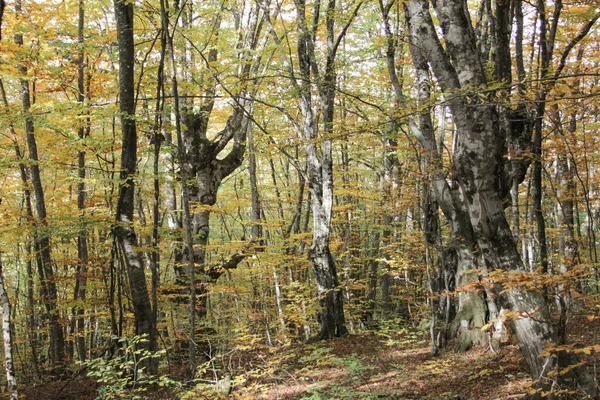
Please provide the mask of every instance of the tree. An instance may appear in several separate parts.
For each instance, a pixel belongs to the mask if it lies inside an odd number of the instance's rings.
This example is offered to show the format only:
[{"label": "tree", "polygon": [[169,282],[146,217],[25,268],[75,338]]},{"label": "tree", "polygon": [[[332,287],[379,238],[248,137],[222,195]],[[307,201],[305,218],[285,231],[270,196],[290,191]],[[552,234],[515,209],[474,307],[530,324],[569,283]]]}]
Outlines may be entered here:
[{"label": "tree", "polygon": [[[597,265],[598,188],[597,125],[597,11],[588,5],[554,2],[383,1],[201,1],[87,2],[80,0],[50,0],[7,5],[2,20],[0,150],[2,276],[10,308],[13,363],[21,397],[49,382],[54,389],[59,368],[76,379],[63,382],[67,387],[109,357],[119,382],[100,383],[103,393],[133,378],[121,361],[162,372],[187,363],[189,378],[216,383],[230,372],[233,391],[254,390],[240,383],[239,371],[254,381],[248,358],[288,346],[303,353],[303,341],[325,338],[362,343],[364,337],[336,339],[347,331],[362,336],[365,329],[386,336],[423,339],[429,327],[433,354],[447,342],[459,350],[496,343],[502,321],[512,321],[506,335],[516,333],[542,390],[574,390],[575,379],[591,388],[572,354],[594,352],[593,336],[567,343],[568,327],[592,317],[600,275]],[[547,257],[540,256],[535,214],[545,222]],[[284,358],[264,357],[257,380]],[[529,260],[521,261],[514,240],[522,240]],[[155,364],[136,355],[154,351]],[[134,392],[146,380],[138,372]],[[206,384],[194,390],[210,397]],[[5,38],[22,35],[22,45]],[[532,152],[537,133],[542,143]],[[534,176],[537,162],[543,181]],[[548,274],[540,272],[546,257]]]},{"label": "tree", "polygon": [[[35,208],[37,215],[36,225],[37,230],[34,236],[36,257],[39,266],[40,276],[43,281],[45,299],[44,301],[50,321],[51,335],[50,357],[55,367],[56,374],[62,373],[65,359],[65,342],[58,310],[58,295],[56,286],[55,267],[51,254],[51,245],[47,219],[47,209],[41,175],[35,130],[34,118],[30,111],[32,105],[30,85],[26,77],[28,72],[27,66],[21,63],[18,67],[21,76],[20,81],[22,106],[25,116],[25,129],[29,158],[32,162],[29,172],[35,198]],[[21,48],[24,44],[23,35],[15,32],[14,39],[15,43]],[[15,3],[15,12],[20,16],[23,7],[20,0]]]},{"label": "tree", "polygon": [[[503,200],[499,179],[502,175],[504,149],[503,136],[499,131],[500,121],[492,93],[482,94],[476,91],[487,88],[488,82],[477,48],[476,40],[471,23],[464,11],[467,5],[460,1],[444,1],[436,3],[435,7],[443,31],[446,48],[442,47],[429,12],[429,4],[425,1],[413,0],[406,3],[405,9],[412,45],[419,48],[430,63],[438,83],[445,93],[455,92],[449,99],[449,106],[452,112],[457,134],[452,170],[462,197],[462,205],[469,218],[484,265],[488,270],[519,272],[525,270],[504,213]],[[529,366],[533,379],[543,386],[549,386],[547,379],[556,370],[572,363],[571,355],[564,352],[543,352],[547,343],[557,343],[557,332],[552,324],[547,302],[541,293],[518,287],[498,288],[501,284],[493,285],[501,302],[514,316],[511,322],[521,349]],[[552,378],[566,385],[571,378],[591,395],[596,396],[595,385],[583,368],[574,368],[574,377],[556,375]]]},{"label": "tree", "polygon": [[[136,128],[134,71],[135,58],[134,35],[134,13],[133,3],[120,0],[115,0],[114,4],[118,39],[119,61],[119,90],[122,139],[121,168],[118,201],[116,211],[116,224],[114,228],[114,234],[125,260],[131,293],[131,299],[134,307],[135,327],[135,335],[147,335],[147,341],[142,343],[142,348],[152,351],[156,349],[156,327],[154,326],[152,308],[148,291],[142,258],[137,248],[137,237],[133,225],[135,205],[134,201],[135,189],[135,176],[137,169],[137,132]],[[149,358],[143,366],[150,368]]]},{"label": "tree", "polygon": [[[319,340],[342,336],[348,332],[345,323],[342,293],[340,287],[334,258],[330,250],[331,216],[333,201],[333,171],[332,142],[336,80],[336,55],[342,40],[354,18],[360,9],[362,2],[357,3],[346,23],[339,34],[335,35],[335,24],[336,2],[331,0],[327,4],[325,21],[326,31],[326,51],[324,71],[319,73],[319,65],[316,54],[317,40],[317,31],[319,24],[320,3],[316,4],[313,17],[313,26],[309,27],[306,4],[303,0],[295,0],[298,63],[300,79],[293,79],[292,83],[298,92],[302,121],[300,126],[296,126],[304,142],[304,149],[306,153],[307,179],[312,200],[311,204],[313,217],[313,239],[309,254],[318,288],[320,305],[322,309],[319,317],[320,325]],[[313,99],[313,87],[317,88],[318,100]],[[322,133],[319,134],[319,121],[322,117]],[[289,73],[293,77],[294,73],[291,69],[291,63],[288,62]],[[320,152],[317,147],[319,140],[321,145]],[[316,102],[320,108],[314,107]]]},{"label": "tree", "polygon": [[2,323],[3,341],[6,376],[11,400],[18,400],[18,393],[17,380],[15,370],[13,352],[14,339],[13,338],[13,325],[11,321],[11,305],[6,288],[5,281],[2,270],[1,252],[0,254],[0,306],[2,309]]},{"label": "tree", "polygon": [[[266,45],[260,41],[261,27],[258,23],[260,12],[258,5],[253,5],[245,26],[241,26],[238,21],[239,38],[236,44],[238,68],[235,74],[242,86],[233,91],[220,79],[212,65],[218,61],[219,51],[213,46],[206,56],[197,46],[189,42],[191,51],[200,57],[205,67],[200,87],[204,89],[204,100],[200,105],[190,101],[187,94],[178,92],[175,96],[176,112],[176,125],[179,124],[181,137],[178,143],[181,178],[187,185],[186,189],[190,204],[195,204],[190,214],[189,224],[193,240],[193,258],[197,275],[203,282],[208,279],[215,280],[228,268],[235,268],[244,257],[234,257],[224,266],[207,268],[205,260],[210,231],[210,221],[211,207],[215,205],[219,188],[224,180],[229,176],[241,165],[244,158],[246,137],[252,109],[249,99],[255,91],[251,84],[251,77],[260,69],[263,53],[257,47]],[[217,88],[218,84],[231,97],[232,109],[223,129],[212,139],[209,134],[210,121],[217,97]],[[211,34],[214,39],[218,38],[221,24],[223,10],[217,10],[210,24],[213,30]],[[205,288],[201,284],[199,296],[203,301],[198,311],[201,318],[206,315]],[[186,276],[190,272],[178,271],[180,283],[188,287]],[[191,18],[191,8],[187,11],[183,11],[183,24],[187,24],[186,18]],[[190,72],[186,71],[188,77]]]},{"label": "tree", "polygon": [[[77,269],[78,276],[75,286],[74,300],[78,300],[85,301],[86,295],[87,278],[89,257],[88,244],[88,237],[86,229],[84,225],[78,235],[77,242],[77,247],[79,263]],[[80,46],[80,50],[78,54],[77,101],[82,107],[85,105],[85,86],[86,74],[84,44],[84,31],[85,13],[84,0],[80,0],[79,4],[78,27],[78,43]],[[86,175],[86,153],[83,149],[78,152],[78,175],[79,181],[77,185],[77,206],[82,215],[85,211],[86,189],[85,181]],[[79,317],[76,320],[77,340],[76,338],[78,358],[80,362],[85,362],[86,358],[85,325],[83,306],[73,312]],[[90,130],[90,120],[83,115],[81,116],[83,121],[78,128],[78,137],[82,140],[89,136]]]}]

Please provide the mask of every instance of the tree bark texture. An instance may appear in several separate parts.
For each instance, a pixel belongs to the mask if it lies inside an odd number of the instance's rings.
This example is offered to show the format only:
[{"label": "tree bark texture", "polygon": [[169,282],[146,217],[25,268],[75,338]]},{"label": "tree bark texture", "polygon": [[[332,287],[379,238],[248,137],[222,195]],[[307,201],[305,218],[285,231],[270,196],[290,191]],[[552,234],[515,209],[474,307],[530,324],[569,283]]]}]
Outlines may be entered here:
[{"label": "tree bark texture", "polygon": [[[435,211],[428,209],[428,213],[437,213],[438,203],[449,222],[452,235],[447,251],[440,249],[440,257],[437,276],[433,277],[432,289],[442,292],[455,285],[458,290],[457,312],[447,332],[440,332],[440,336],[458,337],[456,345],[457,350],[466,351],[474,345],[484,344],[485,334],[480,328],[487,322],[488,310],[483,294],[476,284],[480,278],[474,271],[477,267],[477,256],[475,252],[475,240],[467,212],[464,208],[456,182],[447,182],[447,172],[443,170],[441,150],[436,141],[430,106],[431,81],[428,62],[419,46],[415,45],[421,39],[417,35],[408,40],[415,68],[417,91],[417,118],[409,122],[411,131],[422,146],[424,171],[428,176],[426,186],[431,187],[432,197],[425,208],[435,207]],[[397,75],[395,61],[395,42],[388,17],[392,3],[385,5],[379,1],[388,43],[387,50],[387,62],[388,70],[396,98],[397,107],[406,107],[406,101]],[[437,228],[426,226],[426,233],[428,243],[436,244]],[[452,313],[450,309],[442,310],[451,305],[439,303],[440,320],[448,320]],[[413,30],[409,35],[415,35]]]},{"label": "tree bark texture", "polygon": [[[460,0],[443,0],[435,3],[435,10],[440,22],[446,48],[442,47],[429,11],[429,3],[424,0],[411,0],[404,4],[412,44],[419,47],[430,64],[443,91],[455,91],[448,103],[453,115],[457,134],[452,169],[462,204],[468,216],[483,265],[489,270],[518,273],[526,272],[504,213],[504,199],[500,179],[503,173],[504,139],[500,131],[500,119],[492,98],[483,96],[476,89],[486,89],[487,83],[485,71],[477,49],[476,41],[465,3]],[[575,368],[571,374],[557,375],[557,371],[572,361],[572,357],[567,354],[552,352],[548,354],[543,351],[547,345],[557,344],[557,332],[552,322],[546,299],[541,293],[514,286],[501,291],[502,283],[498,282],[494,287],[502,305],[513,313],[512,324],[520,347],[527,362],[533,379],[542,387],[551,387],[551,380],[556,380],[559,384],[572,385],[571,380],[577,381],[589,394],[596,395],[596,389],[590,382],[589,376],[583,368]],[[456,95],[457,90],[461,90],[461,95]]]},{"label": "tree bark texture", "polygon": [[[34,237],[36,255],[41,272],[40,276],[45,294],[44,303],[50,319],[50,358],[57,374],[62,373],[63,368],[62,364],[65,360],[65,343],[63,331],[59,319],[59,312],[57,308],[57,302],[58,296],[57,292],[54,265],[51,254],[51,246],[48,228],[44,190],[42,182],[35,132],[34,119],[30,112],[31,104],[31,97],[29,81],[23,78],[20,80],[22,104],[25,115],[25,123],[26,141],[29,152],[29,157],[32,162],[29,171],[34,195],[37,218],[35,222],[36,230]],[[23,35],[15,34],[14,39],[17,46],[23,46]],[[23,77],[27,75],[27,67],[21,63],[17,68]],[[22,13],[21,0],[15,3],[15,11],[19,17]]]},{"label": "tree bark texture", "polygon": [[16,374],[14,365],[13,348],[14,341],[12,332],[13,332],[11,320],[11,306],[6,287],[3,272],[3,267],[1,257],[0,259],[0,306],[2,309],[2,328],[5,366],[8,390],[10,396],[10,400],[18,400],[18,392]]},{"label": "tree bark texture", "polygon": [[[33,362],[33,370],[36,377],[40,377],[39,370],[37,338],[35,331],[36,325],[34,290],[33,261],[34,258],[32,242],[37,243],[36,238],[37,234],[34,230],[33,234],[34,240],[28,235],[25,246],[27,258],[26,265],[27,282],[28,330],[28,336],[30,343]],[[23,192],[23,200],[26,217],[33,222],[34,219],[33,214],[32,199],[29,181],[29,170],[25,164],[22,152],[17,142],[15,141],[14,146],[15,154],[19,164],[19,169]],[[7,112],[9,111],[9,105],[5,89],[2,80],[0,80],[0,92],[3,104]],[[17,136],[14,126],[11,122],[8,127],[11,133],[16,140]],[[42,284],[42,294],[45,293],[44,285]]]},{"label": "tree bark texture", "polygon": [[[335,260],[330,249],[331,220],[333,200],[333,174],[332,141],[336,77],[335,64],[337,48],[348,26],[336,37],[334,33],[334,22],[335,0],[328,1],[326,12],[327,48],[324,72],[320,73],[315,51],[315,31],[308,26],[304,0],[296,0],[296,26],[298,37],[298,59],[301,81],[294,81],[298,89],[302,121],[300,130],[303,135],[309,188],[311,195],[311,205],[313,217],[313,237],[309,255],[316,281],[321,309],[319,318],[320,331],[316,339],[327,339],[344,335],[348,332],[345,323],[343,297],[338,278]],[[317,81],[318,101],[321,107],[317,109],[312,93],[312,80]],[[319,136],[319,111],[322,115],[323,131]],[[314,18],[313,29],[318,25],[318,17]],[[317,147],[318,138],[321,146],[320,151]],[[355,11],[361,6],[359,2]]]},{"label": "tree bark texture", "polygon": [[[246,29],[247,35],[240,35],[237,48],[240,49],[240,66],[237,74],[243,85],[233,94],[227,87],[223,87],[232,97],[233,108],[224,128],[212,140],[208,135],[210,119],[215,103],[217,84],[221,84],[212,66],[218,59],[218,53],[215,47],[211,49],[204,60],[208,70],[202,86],[205,86],[205,100],[199,105],[187,104],[181,93],[181,124],[187,128],[182,130],[180,159],[183,180],[188,183],[187,189],[190,203],[197,206],[192,208],[189,222],[193,239],[193,257],[195,268],[194,272],[200,284],[198,295],[200,303],[197,309],[201,319],[206,313],[205,284],[207,280],[217,280],[225,270],[235,268],[244,257],[238,254],[233,255],[225,264],[217,267],[206,266],[206,248],[209,240],[211,207],[216,204],[218,191],[224,179],[231,175],[242,164],[246,148],[246,138],[253,104],[248,99],[254,93],[248,78],[256,72],[262,63],[262,51],[252,52],[258,48],[262,49],[266,43],[258,41],[262,26],[258,24],[260,13],[257,3],[252,8]],[[183,287],[189,287],[190,272],[178,267],[176,272],[178,283]],[[220,28],[221,16],[216,14],[213,21],[216,39]]]},{"label": "tree bark texture", "polygon": [[[75,300],[80,300],[84,303],[86,298],[87,274],[88,252],[88,243],[87,230],[82,223],[82,227],[78,234],[77,242],[78,254],[77,280],[76,285]],[[85,15],[84,0],[80,0],[79,8],[78,29],[78,42],[80,46],[78,57],[78,103],[83,106],[85,102],[85,78],[84,27]],[[78,152],[78,176],[79,180],[77,186],[77,206],[82,218],[85,212],[86,188],[85,184],[86,174],[85,162],[86,158],[86,153],[83,149]],[[76,342],[77,346],[78,358],[80,362],[85,362],[86,356],[85,328],[84,311],[83,307],[78,307],[75,312],[76,316],[77,334]],[[89,135],[90,127],[88,118],[86,117],[78,128],[78,138],[83,139]]]},{"label": "tree bark texture", "polygon": [[[134,201],[135,187],[135,176],[137,168],[137,136],[135,112],[134,59],[135,53],[133,31],[134,25],[133,3],[120,0],[114,0],[119,53],[119,87],[122,139],[121,169],[118,199],[114,232],[123,255],[126,265],[135,319],[135,335],[148,335],[147,342],[142,342],[142,347],[151,351],[156,350],[156,331],[153,321],[152,307],[146,281],[144,266],[141,255],[137,249],[137,237],[133,225],[135,205]],[[148,362],[145,367],[150,367],[152,363]]]}]

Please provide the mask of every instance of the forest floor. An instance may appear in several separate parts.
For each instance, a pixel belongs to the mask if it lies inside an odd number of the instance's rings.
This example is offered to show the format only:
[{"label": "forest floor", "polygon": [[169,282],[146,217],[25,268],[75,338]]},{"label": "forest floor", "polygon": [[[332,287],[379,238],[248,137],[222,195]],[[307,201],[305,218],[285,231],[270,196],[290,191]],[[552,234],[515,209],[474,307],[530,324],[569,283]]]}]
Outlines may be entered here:
[{"label": "forest floor", "polygon": [[464,399],[503,399],[518,393],[526,393],[529,380],[525,364],[516,346],[510,343],[495,353],[482,348],[476,348],[466,353],[458,354],[449,349],[443,351],[437,356],[432,356],[428,345],[411,337],[404,340],[396,340],[374,335],[349,336],[314,346],[306,346],[290,358],[283,354],[277,356],[284,360],[280,365],[279,382],[262,383],[260,388],[239,391],[240,398],[287,399]]},{"label": "forest floor", "polygon": [[[429,346],[422,332],[402,331],[391,334],[373,333],[354,335],[315,344],[296,344],[281,348],[257,346],[233,352],[220,360],[234,373],[231,399],[429,399],[434,400],[455,399],[485,400],[522,398],[529,390],[530,380],[525,363],[514,340],[507,341],[497,353],[482,347],[475,348],[466,353],[456,353],[449,347],[436,356],[431,356]],[[98,394],[98,384],[87,377],[65,382],[57,382],[25,389],[22,398],[33,400],[93,400]],[[177,393],[175,389],[158,389],[141,395],[138,399],[159,400],[182,399],[223,399],[212,384],[199,384],[195,389]],[[600,320],[589,321],[582,317],[573,319],[570,340],[577,346],[589,346],[600,329]],[[182,362],[179,368],[171,368],[172,379],[181,379],[184,367]],[[597,362],[595,352],[590,353],[585,360],[594,371]],[[136,397],[124,396],[115,398],[131,399]]]}]

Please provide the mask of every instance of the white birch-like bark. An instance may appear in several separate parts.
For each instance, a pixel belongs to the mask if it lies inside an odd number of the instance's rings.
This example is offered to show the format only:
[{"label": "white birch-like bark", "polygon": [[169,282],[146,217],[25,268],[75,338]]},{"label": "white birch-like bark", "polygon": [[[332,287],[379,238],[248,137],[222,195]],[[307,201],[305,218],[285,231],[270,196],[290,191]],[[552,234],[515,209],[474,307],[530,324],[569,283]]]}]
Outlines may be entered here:
[{"label": "white birch-like bark", "polygon": [[[315,32],[310,29],[307,20],[305,0],[295,0],[296,12],[296,26],[298,37],[298,61],[301,81],[292,80],[298,92],[302,119],[299,131],[303,137],[313,217],[313,240],[309,255],[313,268],[321,306],[319,339],[327,339],[344,335],[348,332],[346,328],[342,293],[338,279],[335,261],[329,246],[331,230],[331,220],[333,200],[333,174],[332,141],[336,77],[335,62],[337,49],[350,23],[360,8],[360,2],[356,7],[350,20],[338,36],[334,36],[334,22],[335,0],[328,0],[326,12],[327,48],[324,72],[320,74],[315,49]],[[313,99],[313,78],[316,83],[318,96]],[[319,134],[319,112],[323,122],[323,131]],[[318,17],[314,21],[314,26],[318,26]],[[317,147],[317,141],[321,142],[320,151]],[[288,69],[292,70],[289,62]]]},{"label": "white birch-like bark", "polygon": [[2,264],[2,260],[0,258],[0,305],[2,309],[2,327],[4,351],[5,366],[8,390],[11,400],[18,400],[18,390],[13,358],[13,344],[11,316],[11,306],[4,280]]}]

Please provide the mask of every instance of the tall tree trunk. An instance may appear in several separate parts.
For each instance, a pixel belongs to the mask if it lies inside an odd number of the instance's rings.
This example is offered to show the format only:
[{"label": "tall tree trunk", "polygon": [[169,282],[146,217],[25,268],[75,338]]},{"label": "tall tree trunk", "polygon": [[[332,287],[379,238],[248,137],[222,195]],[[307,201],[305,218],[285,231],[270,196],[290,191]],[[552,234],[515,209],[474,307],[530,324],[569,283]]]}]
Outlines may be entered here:
[{"label": "tall tree trunk", "polygon": [[[190,208],[190,190],[188,182],[184,173],[183,158],[184,150],[182,145],[183,139],[181,121],[181,113],[179,100],[178,83],[173,42],[173,37],[169,34],[168,19],[165,1],[161,0],[161,15],[162,25],[166,35],[167,44],[169,48],[171,65],[171,81],[174,100],[175,122],[178,144],[178,156],[180,163],[180,170],[182,185],[182,198],[184,223],[186,235],[185,250],[189,280],[189,289],[190,293],[189,306],[189,316],[190,320],[189,333],[189,362],[186,371],[186,375],[189,380],[194,379],[197,367],[196,362],[196,320],[197,306],[196,269],[195,262],[200,261],[204,266],[204,258],[197,259],[193,246],[194,242],[192,229],[192,222]],[[204,299],[201,310],[201,318],[205,316],[202,312],[206,312],[206,303]],[[205,252],[205,244],[203,244],[202,251]],[[200,298],[205,299],[205,295]]]},{"label": "tall tree trunk", "polygon": [[[316,14],[312,31],[308,25],[304,0],[295,0],[296,12],[296,25],[298,36],[298,53],[301,82],[293,81],[299,92],[300,107],[302,115],[301,133],[305,141],[304,146],[306,154],[309,187],[312,200],[311,205],[313,216],[313,237],[309,255],[316,281],[321,309],[319,317],[320,329],[317,339],[327,339],[344,335],[348,332],[345,323],[343,298],[338,279],[335,261],[329,246],[331,230],[331,216],[333,201],[333,175],[332,142],[336,77],[335,63],[337,50],[346,31],[362,3],[358,3],[349,21],[337,38],[334,33],[335,0],[329,0],[326,13],[327,49],[324,73],[320,77],[315,50],[316,46],[315,39],[319,22]],[[323,124],[320,153],[315,142],[319,137],[318,111],[313,107],[312,84],[313,75],[320,82],[318,86]]]},{"label": "tall tree trunk", "polygon": [[[211,268],[205,264],[206,254],[210,230],[210,207],[216,204],[218,191],[224,179],[233,173],[242,163],[246,147],[245,143],[251,109],[251,104],[248,99],[253,91],[249,90],[250,76],[255,73],[262,62],[262,50],[267,42],[258,40],[262,26],[258,24],[260,9],[256,3],[251,8],[245,35],[240,34],[237,47],[240,55],[240,66],[237,74],[242,84],[240,90],[233,94],[225,85],[226,92],[232,96],[233,109],[223,129],[213,140],[208,138],[209,122],[215,103],[216,85],[221,82],[213,69],[218,57],[217,46],[212,47],[206,56],[201,55],[207,69],[202,78],[200,87],[205,87],[204,100],[200,105],[185,100],[185,94],[176,94],[180,105],[180,120],[182,137],[178,144],[180,149],[179,160],[181,167],[182,181],[188,183],[189,201],[201,206],[191,209],[189,222],[193,239],[193,256],[196,276],[216,280],[226,268],[235,268],[243,258],[235,255],[222,266]],[[201,319],[206,315],[206,307],[205,282],[198,286],[202,292],[197,294],[201,305],[196,308]],[[187,291],[191,271],[178,267],[176,271],[178,282]],[[216,39],[219,33],[223,9],[216,12],[212,22]],[[173,204],[174,197],[169,195]]]},{"label": "tall tree trunk", "polygon": [[[77,240],[78,255],[77,278],[75,300],[79,300],[83,303],[86,299],[88,248],[87,229],[84,222],[78,235]],[[85,76],[84,27],[85,15],[84,0],[79,1],[78,36],[79,51],[78,58],[78,102],[83,108],[85,101]],[[80,218],[84,216],[85,209],[86,191],[85,183],[86,175],[85,162],[86,152],[81,149],[78,153],[78,176],[79,180],[77,186],[77,204],[80,214]],[[86,357],[84,307],[78,307],[76,311],[77,318],[77,346],[78,358],[80,362],[84,362]],[[82,119],[82,123],[78,128],[78,137],[82,140],[89,135],[89,131],[90,127],[88,119]]]},{"label": "tall tree trunk", "polygon": [[5,366],[8,390],[10,395],[10,400],[18,400],[18,392],[16,375],[13,358],[13,346],[14,342],[13,335],[13,329],[11,319],[11,306],[6,287],[4,278],[2,261],[0,252],[0,306],[2,309],[2,328]]},{"label": "tall tree trunk", "polygon": [[[45,297],[44,302],[49,315],[50,323],[50,358],[57,374],[61,374],[64,368],[65,354],[65,342],[58,309],[58,296],[56,286],[55,268],[51,254],[51,246],[47,220],[44,190],[41,177],[35,132],[34,119],[30,112],[31,104],[31,98],[29,80],[24,78],[27,74],[27,67],[19,63],[18,70],[23,77],[20,81],[22,102],[25,115],[25,124],[26,140],[29,152],[29,157],[32,162],[30,168],[31,181],[35,198],[35,207],[37,215],[36,225],[37,229],[35,249],[38,254],[41,267],[44,273],[43,282],[45,289]],[[22,17],[22,2],[18,0],[15,4],[15,9],[17,16]],[[14,39],[17,46],[23,46],[23,34],[15,34]]]},{"label": "tall tree trunk", "polygon": [[366,279],[367,284],[366,297],[366,302],[361,317],[361,321],[367,329],[372,329],[376,328],[377,323],[375,319],[375,313],[377,302],[377,296],[379,276],[378,269],[379,263],[377,259],[380,252],[380,234],[379,230],[377,230],[370,234],[369,237],[367,252]]},{"label": "tall tree trunk", "polygon": [[[399,217],[394,211],[396,206],[395,192],[398,188],[399,162],[396,151],[398,145],[396,137],[400,128],[400,123],[396,117],[392,116],[389,120],[389,127],[385,137],[381,140],[384,147],[383,154],[383,170],[381,176],[384,204],[386,210],[383,220],[382,243],[384,252],[381,263],[381,270],[382,313],[384,318],[389,318],[392,308],[391,292],[392,288],[392,276],[389,270],[389,262],[390,254],[394,252],[392,244],[397,238],[396,229],[396,223]],[[398,77],[396,62],[396,49],[398,45],[398,32],[393,32],[390,24],[389,15],[394,2],[388,2],[385,6],[383,1],[379,1],[380,10],[382,15],[387,42],[386,51],[387,66],[395,96],[395,108],[404,106],[404,98],[402,92],[402,83]]]},{"label": "tall tree trunk", "polygon": [[[26,252],[27,256],[26,265],[27,280],[28,320],[28,333],[36,379],[40,377],[37,344],[35,308],[34,291],[33,260],[35,257],[32,242],[37,244],[37,234],[34,230],[33,235],[33,240],[28,236],[26,239]],[[19,169],[23,190],[25,214],[29,221],[33,221],[33,212],[30,187],[29,183],[29,174],[28,169],[23,160],[23,155],[17,141],[17,135],[12,122],[9,122],[9,129],[13,137],[15,153],[19,164]],[[7,113],[9,112],[9,105],[5,89],[2,80],[0,80],[0,93],[2,97],[2,101]],[[44,288],[41,293],[45,293]],[[42,289],[45,284],[42,283]]]},{"label": "tall tree trunk", "polygon": [[[560,228],[558,249],[559,253],[558,274],[564,274],[571,270],[580,261],[577,242],[575,237],[574,222],[574,214],[576,193],[574,167],[570,158],[571,150],[570,142],[577,129],[577,107],[567,116],[568,120],[567,133],[563,126],[561,115],[558,105],[553,105],[552,114],[557,134],[561,137],[557,139],[562,142],[557,155],[557,172],[558,190],[556,194],[558,203],[557,224]],[[566,342],[568,336],[567,327],[571,297],[570,292],[572,284],[566,279],[558,286],[556,299],[560,314],[558,326],[560,340]],[[581,46],[577,55],[577,61],[581,62],[583,55],[583,46]],[[574,87],[575,92],[579,90],[580,81],[576,80]]]},{"label": "tall tree trunk", "polygon": [[[248,148],[249,152],[248,163],[251,197],[251,218],[252,222],[251,239],[256,252],[262,252],[265,246],[270,246],[268,233],[266,240],[263,236],[263,229],[262,222],[264,218],[258,187],[257,166],[257,161],[254,134],[254,125],[248,126]],[[280,328],[280,333],[284,340],[287,341],[286,325],[283,311],[281,289],[279,279],[279,275],[276,265],[272,265],[272,270],[277,312]],[[272,176],[278,199],[279,199],[279,193],[275,176],[274,168],[272,168]],[[280,212],[281,223],[283,224],[283,212],[280,201],[278,201],[278,209]],[[288,234],[284,230],[283,235]],[[282,224],[282,230],[284,229]]]},{"label": "tall tree trunk", "polygon": [[[390,269],[390,262],[391,256],[394,252],[394,244],[398,238],[397,229],[398,231],[397,223],[400,216],[395,212],[397,199],[395,193],[398,187],[399,162],[396,155],[397,141],[394,137],[389,137],[382,140],[384,146],[383,155],[383,172],[381,177],[383,189],[383,200],[386,211],[383,218],[383,228],[381,237],[382,241],[383,255],[380,265],[381,271],[381,301],[382,315],[384,319],[390,318],[393,309],[392,296],[392,284],[393,286],[392,272]],[[398,127],[396,121],[392,120],[389,135],[396,135]]]},{"label": "tall tree trunk", "polygon": [[[447,332],[439,332],[440,340],[442,336],[458,337],[456,349],[460,351],[466,351],[474,345],[484,344],[485,334],[481,329],[487,321],[488,309],[482,293],[476,288],[479,277],[475,271],[477,267],[474,238],[468,215],[460,199],[460,195],[454,182],[449,183],[443,170],[441,150],[437,143],[430,108],[431,81],[428,62],[419,46],[415,45],[418,37],[409,39],[409,43],[417,80],[417,93],[418,119],[409,121],[410,129],[420,143],[423,149],[424,170],[429,176],[431,189],[436,205],[434,210],[425,211],[429,213],[436,212],[438,203],[451,226],[452,237],[447,251],[440,250],[440,272],[436,278],[436,289],[442,292],[453,282],[458,290],[457,312]],[[404,108],[407,106],[395,65],[395,42],[389,20],[392,2],[385,5],[381,0],[379,3],[387,38],[387,63],[388,71],[396,99],[396,106]],[[437,228],[426,225],[427,243],[436,244]],[[446,321],[452,313],[448,308],[441,317]],[[427,201],[426,208],[432,207],[431,201]],[[440,142],[444,141],[442,132]]]},{"label": "tall tree trunk", "polygon": [[[153,324],[158,336],[158,321],[159,313],[158,290],[160,283],[160,252],[159,243],[162,218],[160,210],[161,195],[160,186],[160,161],[161,147],[165,137],[163,134],[163,118],[165,114],[164,106],[165,88],[165,64],[167,48],[167,44],[168,24],[163,20],[161,12],[161,23],[162,31],[160,37],[160,57],[157,73],[155,112],[152,141],[153,147],[153,196],[152,213],[153,217],[151,242],[152,246],[152,250],[149,257],[151,273],[151,299],[153,312],[152,316]],[[161,1],[161,10],[164,7]]]},{"label": "tall tree trunk", "polygon": [[[114,0],[119,52],[119,86],[122,140],[121,167],[119,191],[116,215],[116,225],[114,229],[114,233],[123,255],[127,271],[134,313],[136,335],[147,335],[147,342],[142,342],[141,347],[150,351],[156,351],[156,328],[153,323],[153,313],[146,281],[144,266],[141,256],[137,249],[137,237],[133,226],[134,214],[135,175],[137,168],[137,135],[135,115],[135,96],[134,75],[135,53],[133,31],[134,11],[132,2],[126,2],[122,0]],[[141,365],[149,369],[153,366],[149,359]],[[157,371],[146,371],[152,373]]]}]

